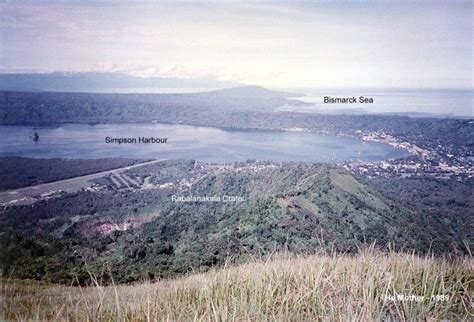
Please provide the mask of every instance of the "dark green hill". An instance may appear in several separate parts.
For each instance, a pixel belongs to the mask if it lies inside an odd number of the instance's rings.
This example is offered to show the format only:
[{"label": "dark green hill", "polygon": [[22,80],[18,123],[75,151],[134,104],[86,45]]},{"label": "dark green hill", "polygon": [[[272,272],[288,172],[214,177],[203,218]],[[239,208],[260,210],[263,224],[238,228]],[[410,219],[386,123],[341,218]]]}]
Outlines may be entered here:
[{"label": "dark green hill", "polygon": [[[37,203],[33,206],[8,207],[1,212],[0,221],[2,250],[0,256],[4,272],[16,277],[68,282],[76,275],[82,282],[90,278],[85,267],[100,275],[105,265],[112,269],[116,281],[128,282],[143,278],[172,276],[221,264],[230,256],[241,260],[278,251],[288,251],[299,254],[313,253],[320,249],[351,252],[364,243],[373,243],[385,247],[389,243],[397,250],[413,250],[422,254],[430,250],[440,253],[462,248],[463,236],[448,230],[447,218],[432,218],[429,213],[420,213],[409,209],[394,198],[383,195],[366,182],[360,181],[342,169],[318,164],[283,164],[260,162],[226,165],[213,165],[196,163],[192,161],[168,161],[151,166],[137,168],[125,173],[127,180],[143,184],[139,190],[107,185],[107,189],[96,192],[81,192]],[[173,200],[186,198],[213,197],[222,201],[180,202]],[[241,198],[236,201],[227,201],[228,196]],[[153,189],[146,188],[149,184],[155,184]],[[458,231],[467,231],[460,226]]]}]

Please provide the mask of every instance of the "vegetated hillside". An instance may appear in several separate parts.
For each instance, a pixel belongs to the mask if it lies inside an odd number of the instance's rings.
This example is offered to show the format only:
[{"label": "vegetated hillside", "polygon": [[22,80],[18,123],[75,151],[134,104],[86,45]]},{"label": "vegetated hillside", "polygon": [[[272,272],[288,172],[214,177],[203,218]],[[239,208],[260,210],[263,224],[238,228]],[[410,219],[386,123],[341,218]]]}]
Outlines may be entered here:
[{"label": "vegetated hillside", "polygon": [[127,166],[146,161],[147,160],[113,158],[97,159],[52,159],[36,159],[20,157],[2,157],[0,160],[0,191],[16,188],[23,187],[75,177]]},{"label": "vegetated hillside", "polygon": [[466,242],[469,249],[474,249],[474,241],[472,232],[474,216],[474,177],[462,182],[457,180],[437,179],[428,177],[408,178],[378,178],[369,180],[368,184],[374,186],[377,190],[391,198],[398,200],[404,207],[420,214],[428,214],[432,220],[430,224],[435,230],[439,231],[443,230],[446,233],[438,239],[442,239],[450,236]]},{"label": "vegetated hillside", "polygon": [[[360,245],[370,241],[385,247],[390,242],[392,248],[419,252],[466,252],[462,234],[447,229],[466,231],[462,223],[457,228],[449,218],[432,218],[429,213],[418,213],[405,207],[397,199],[388,198],[343,170],[325,165],[306,164],[252,163],[241,165],[214,166],[187,161],[167,161],[154,166],[133,169],[125,175],[139,183],[139,176],[145,177],[143,187],[155,183],[155,188],[127,189],[104,183],[105,190],[98,192],[80,192],[26,206],[9,207],[3,210],[0,217],[1,245],[0,258],[5,274],[13,277],[36,279],[67,283],[76,278],[83,284],[91,278],[86,268],[101,276],[104,272],[103,267],[109,267],[117,283],[174,276],[192,271],[204,271],[214,266],[223,264],[230,255],[243,262],[257,255],[283,251],[299,254],[311,254],[319,249],[352,252]],[[172,202],[172,196],[241,196],[245,201],[227,202]]]},{"label": "vegetated hillside", "polygon": [[[292,102],[284,97],[293,94],[271,91],[256,87],[244,87],[232,89],[220,90],[201,93],[177,94],[110,94],[88,93],[36,92],[0,92],[0,124],[32,124],[36,125],[70,123],[107,123],[150,122],[154,120],[160,122],[170,121],[176,123],[180,122],[182,117],[187,121],[186,115],[202,118],[211,117],[220,113],[226,113],[238,111],[270,111],[280,106]],[[293,101],[294,104],[304,104],[297,101]]]},{"label": "vegetated hillside", "polygon": [[0,319],[11,320],[121,320],[126,321],[159,320],[185,321],[192,320],[227,321],[259,321],[276,320],[280,321],[351,320],[369,321],[468,320],[474,316],[472,304],[473,281],[472,260],[462,258],[454,262],[439,258],[392,253],[384,254],[369,249],[360,251],[355,256],[328,254],[321,254],[308,257],[292,257],[276,255],[266,260],[253,260],[245,265],[233,266],[171,280],[162,280],[126,286],[114,286],[104,287],[100,279],[88,287],[77,287],[41,284],[19,281],[7,281],[2,287],[3,309],[0,313]]}]

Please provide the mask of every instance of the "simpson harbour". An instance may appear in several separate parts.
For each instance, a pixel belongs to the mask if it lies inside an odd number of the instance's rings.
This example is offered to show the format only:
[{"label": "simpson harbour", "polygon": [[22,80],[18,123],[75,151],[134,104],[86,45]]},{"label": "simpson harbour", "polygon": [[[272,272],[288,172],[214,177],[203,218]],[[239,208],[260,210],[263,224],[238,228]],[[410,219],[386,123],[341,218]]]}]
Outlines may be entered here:
[{"label": "simpson harbour", "polygon": [[107,137],[109,136],[105,137],[105,143],[110,144],[126,144],[145,143],[162,144],[167,143],[168,139],[169,138],[141,137],[137,137],[139,138],[133,137],[125,138]]}]

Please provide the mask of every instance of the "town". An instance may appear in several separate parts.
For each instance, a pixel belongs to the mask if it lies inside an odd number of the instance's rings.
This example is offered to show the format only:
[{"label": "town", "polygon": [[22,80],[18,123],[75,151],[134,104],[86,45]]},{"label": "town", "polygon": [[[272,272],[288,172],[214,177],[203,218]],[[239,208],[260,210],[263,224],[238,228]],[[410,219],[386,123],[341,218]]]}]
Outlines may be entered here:
[{"label": "town", "polygon": [[421,147],[388,134],[383,131],[367,132],[361,131],[357,131],[357,136],[365,141],[384,143],[399,148],[407,150],[410,154],[407,158],[393,159],[375,162],[351,161],[344,164],[343,167],[352,172],[369,177],[387,177],[385,178],[398,177],[428,176],[443,179],[455,179],[459,181],[464,181],[474,177],[474,157],[467,155],[455,155],[441,145],[434,147]]}]

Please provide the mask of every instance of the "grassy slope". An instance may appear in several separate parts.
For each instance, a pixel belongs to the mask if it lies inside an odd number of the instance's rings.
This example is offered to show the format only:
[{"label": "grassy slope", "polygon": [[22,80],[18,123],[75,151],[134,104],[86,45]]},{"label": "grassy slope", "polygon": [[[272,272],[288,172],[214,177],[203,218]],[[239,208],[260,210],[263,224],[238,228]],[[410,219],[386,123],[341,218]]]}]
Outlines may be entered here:
[{"label": "grassy slope", "polygon": [[[195,319],[223,321],[230,320],[312,320],[323,318],[334,320],[377,320],[391,318],[400,320],[439,319],[443,318],[464,319],[474,318],[472,303],[474,284],[473,261],[468,259],[452,263],[443,259],[396,253],[383,254],[369,249],[360,252],[354,256],[320,254],[308,257],[293,257],[281,256],[269,261],[256,261],[243,265],[214,270],[177,279],[117,287],[72,287],[9,281],[2,286],[4,301],[3,319],[120,320],[190,320]],[[393,301],[385,298],[394,294],[424,296],[423,301]],[[432,295],[444,295],[450,297],[445,301],[431,300]]]}]

